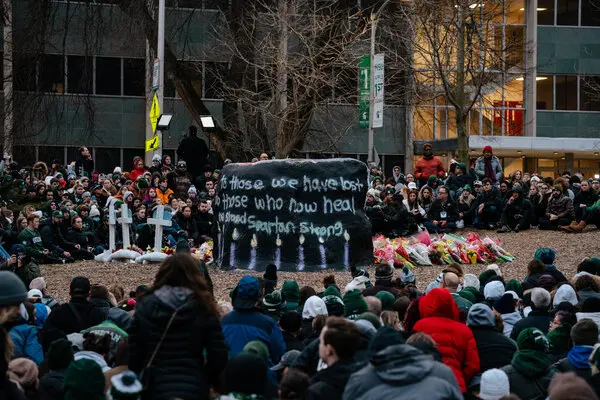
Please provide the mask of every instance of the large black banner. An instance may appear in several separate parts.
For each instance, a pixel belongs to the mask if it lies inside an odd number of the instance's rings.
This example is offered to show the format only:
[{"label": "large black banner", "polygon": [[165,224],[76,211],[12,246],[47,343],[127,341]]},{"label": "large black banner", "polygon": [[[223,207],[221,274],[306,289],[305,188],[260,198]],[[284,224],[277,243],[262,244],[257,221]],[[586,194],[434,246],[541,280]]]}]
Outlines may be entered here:
[{"label": "large black banner", "polygon": [[223,268],[236,268],[262,271],[270,262],[285,271],[312,271],[331,268],[346,269],[353,265],[362,266],[372,263],[373,253],[370,222],[363,211],[367,188],[367,168],[364,163],[354,159],[298,160],[263,161],[252,164],[229,164],[223,168],[218,191],[214,204],[218,230],[214,256]]}]

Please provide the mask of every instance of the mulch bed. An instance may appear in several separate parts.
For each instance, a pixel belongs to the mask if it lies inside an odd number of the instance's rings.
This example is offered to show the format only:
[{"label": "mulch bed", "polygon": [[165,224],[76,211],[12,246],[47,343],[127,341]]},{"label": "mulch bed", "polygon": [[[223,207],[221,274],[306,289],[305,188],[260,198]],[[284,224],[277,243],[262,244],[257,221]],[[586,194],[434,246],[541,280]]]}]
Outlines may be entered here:
[{"label": "mulch bed", "polygon": [[[503,248],[516,257],[514,262],[499,264],[506,278],[522,280],[526,275],[527,265],[538,247],[551,247],[557,250],[557,259],[555,264],[569,278],[574,275],[578,264],[586,257],[600,257],[600,237],[597,229],[579,234],[571,234],[533,229],[532,230],[518,233],[498,234],[493,231],[474,231],[482,237],[501,238]],[[114,285],[122,286],[126,293],[141,284],[151,285],[158,268],[157,264],[142,265],[133,263],[100,263],[92,261],[86,261],[73,264],[48,265],[42,266],[42,272],[45,276],[49,292],[60,301],[68,300],[69,283],[74,276],[83,275],[89,277],[91,282],[103,284],[110,288]],[[279,287],[285,279],[296,279],[300,286],[310,285],[320,292],[324,276],[334,273],[339,287],[343,288],[351,279],[349,272],[320,271],[320,272],[279,272]],[[229,301],[229,292],[247,271],[223,271],[212,269],[211,274],[215,289],[215,295],[218,300]],[[415,270],[418,288],[424,289],[439,273],[441,266],[417,267]],[[485,269],[485,265],[462,265],[466,273],[478,274]],[[372,279],[374,278],[374,267],[370,267],[369,271]],[[250,273],[258,276],[260,273]]]}]

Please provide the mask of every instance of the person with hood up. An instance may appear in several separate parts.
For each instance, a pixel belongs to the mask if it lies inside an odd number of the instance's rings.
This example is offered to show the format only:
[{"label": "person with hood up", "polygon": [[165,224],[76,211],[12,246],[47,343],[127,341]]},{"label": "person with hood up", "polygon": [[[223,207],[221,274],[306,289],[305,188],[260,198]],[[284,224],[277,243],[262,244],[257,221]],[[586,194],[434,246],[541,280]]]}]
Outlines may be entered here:
[{"label": "person with hood up", "polygon": [[507,201],[501,216],[501,221],[502,227],[497,233],[504,233],[512,231],[517,232],[524,230],[528,230],[530,228],[533,214],[533,208],[531,202],[523,196],[522,187],[517,185],[512,188],[511,192],[511,196]]},{"label": "person with hood up", "polygon": [[512,293],[506,292],[500,298],[495,300],[493,304],[493,310],[496,315],[500,315],[503,321],[504,327],[503,333],[506,337],[510,337],[513,328],[516,323],[522,319],[520,312],[515,309],[515,299]]},{"label": "person with hood up", "polygon": [[576,292],[570,284],[565,283],[559,286],[554,296],[553,301],[553,308],[556,309],[558,305],[564,302],[567,302],[575,307],[579,302]]},{"label": "person with hood up", "polygon": [[266,295],[274,291],[277,285],[277,267],[273,264],[268,264],[263,275],[264,293]]},{"label": "person with hood up", "polygon": [[428,400],[461,399],[462,395],[451,369],[409,344],[392,344],[385,347],[372,356],[368,365],[352,375],[344,392],[343,400],[380,400],[398,398],[409,400],[428,399]]},{"label": "person with hood up", "polygon": [[229,355],[235,355],[242,352],[245,345],[250,341],[259,340],[265,343],[268,347],[272,366],[277,363],[286,350],[281,331],[276,322],[270,317],[260,312],[258,306],[261,302],[261,286],[258,278],[248,275],[241,278],[237,285],[230,294],[234,310],[222,318],[221,323],[226,344],[229,348]]},{"label": "person with hood up", "polygon": [[575,315],[567,311],[561,310],[555,313],[554,318],[550,325],[549,331],[547,335],[550,344],[549,349],[549,353],[551,356],[553,363],[557,362],[566,357],[569,351],[572,347],[572,342],[570,334],[573,326],[577,322]]},{"label": "person with hood up", "polygon": [[527,328],[537,328],[544,334],[548,332],[552,318],[548,311],[551,299],[550,293],[545,289],[535,287],[531,293],[531,305],[532,311],[528,314],[526,318],[522,319],[515,324],[511,333],[511,339],[516,340],[518,339],[520,333]]},{"label": "person with hood up", "polygon": [[300,289],[298,283],[294,280],[286,280],[283,284],[281,290],[281,294],[285,303],[284,310],[295,310],[298,308],[300,299]]},{"label": "person with hood up", "polygon": [[472,331],[477,347],[480,363],[480,372],[484,372],[493,368],[501,368],[510,363],[514,354],[517,350],[515,343],[496,329],[496,323],[494,314],[488,306],[481,303],[472,306],[469,311],[467,319],[467,325]]},{"label": "person with hood up", "polygon": [[421,186],[424,186],[427,182],[428,178],[433,175],[441,178],[445,178],[445,172],[442,161],[438,157],[433,155],[432,147],[432,143],[425,143],[423,146],[423,155],[416,163],[414,171],[415,173],[415,178],[419,181]]},{"label": "person with hood up", "polygon": [[564,189],[562,185],[558,184],[552,188],[552,195],[549,200],[545,215],[539,219],[539,229],[544,230],[558,230],[560,227],[569,226],[575,218],[575,215],[572,200],[564,194]]},{"label": "person with hood up", "polygon": [[35,309],[32,303],[26,302],[21,305],[19,315],[6,322],[3,326],[9,333],[11,339],[14,346],[13,354],[19,357],[23,357],[33,361],[37,365],[41,364],[44,358],[44,353],[41,345],[38,339],[38,332],[34,325],[35,315]]},{"label": "person with hood up", "polygon": [[106,400],[105,391],[105,379],[101,369],[96,362],[89,359],[83,359],[71,362],[66,371],[63,382],[64,398],[73,400],[77,399],[96,400]]},{"label": "person with hood up", "polygon": [[56,400],[64,398],[64,392],[62,386],[66,371],[72,361],[74,360],[72,346],[71,342],[66,339],[58,339],[51,344],[46,357],[48,365],[49,372],[42,376],[39,383],[39,391],[41,399]]},{"label": "person with hood up", "polygon": [[134,168],[130,173],[128,178],[132,181],[136,181],[139,177],[144,175],[144,173],[148,172],[145,167],[144,162],[144,161],[141,157],[137,156],[133,159]]},{"label": "person with hood up", "polygon": [[135,316],[129,331],[129,368],[136,373],[151,374],[144,377],[148,381],[147,390],[157,398],[208,398],[210,385],[216,382],[227,362],[227,350],[214,300],[198,268],[196,259],[187,254],[174,254],[164,261],[158,271],[152,288],[136,303]]},{"label": "person with hood up", "polygon": [[517,344],[518,350],[514,356],[510,364],[502,368],[509,378],[511,391],[522,399],[541,400],[546,398],[548,386],[556,372],[552,367],[550,357],[547,353],[549,349],[549,342],[543,332],[535,328],[527,328],[520,333],[517,340]]},{"label": "person with hood up", "polygon": [[361,333],[356,324],[339,317],[332,317],[327,320],[326,326],[322,329],[319,340],[319,355],[320,359],[327,367],[321,370],[311,379],[307,399],[312,400],[341,400],[347,383],[352,373],[356,371],[355,356],[360,347],[361,339]]},{"label": "person with hood up", "polygon": [[558,285],[563,282],[567,282],[566,278],[562,272],[558,270],[554,264],[556,257],[556,250],[551,248],[538,248],[534,254],[534,259],[542,262],[546,267],[545,274],[550,274],[555,280]]},{"label": "person with hood up", "polygon": [[467,384],[479,371],[480,365],[476,341],[470,329],[459,321],[459,310],[450,293],[443,289],[435,288],[419,300],[419,311],[421,318],[414,326],[413,331],[422,332],[432,337],[441,353],[443,362],[453,370],[462,393],[466,392]]},{"label": "person with hood up", "polygon": [[187,194],[189,189],[193,182],[192,176],[187,170],[187,166],[186,161],[181,160],[176,163],[176,169],[167,175],[168,185],[169,188],[174,191],[174,196],[178,198],[183,199],[187,198]]},{"label": "person with hood up", "polygon": [[312,334],[313,328],[313,321],[317,316],[321,315],[328,316],[328,312],[327,307],[325,303],[320,297],[316,296],[310,296],[306,301],[303,308],[302,315],[302,331],[299,338],[303,339],[308,337]]},{"label": "person with hood up", "polygon": [[475,165],[475,173],[478,179],[483,181],[483,179],[488,178],[491,180],[493,186],[498,186],[503,177],[503,172],[500,161],[497,157],[493,155],[493,150],[491,146],[485,146],[483,149],[483,155],[476,160]]},{"label": "person with hood up", "polygon": [[559,372],[574,372],[579,376],[587,380],[591,378],[591,370],[589,362],[590,357],[598,340],[598,327],[591,319],[583,319],[575,324],[572,328],[570,334],[573,346],[568,352],[567,357],[557,362],[554,366]]},{"label": "person with hood up", "polygon": [[466,186],[472,187],[474,181],[474,177],[470,174],[465,164],[463,163],[455,163],[455,172],[449,176],[446,182],[446,186],[450,189],[452,198],[456,198],[455,196]]}]

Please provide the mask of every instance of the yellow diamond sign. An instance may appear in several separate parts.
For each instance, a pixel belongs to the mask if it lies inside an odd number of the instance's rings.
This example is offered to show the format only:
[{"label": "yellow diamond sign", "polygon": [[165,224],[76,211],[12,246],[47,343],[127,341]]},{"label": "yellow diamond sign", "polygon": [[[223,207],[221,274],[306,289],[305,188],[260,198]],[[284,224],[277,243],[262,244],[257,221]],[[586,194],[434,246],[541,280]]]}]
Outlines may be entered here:
[{"label": "yellow diamond sign", "polygon": [[158,135],[155,135],[154,137],[148,140],[146,140],[145,145],[146,152],[149,152],[158,149],[160,144],[160,139]]},{"label": "yellow diamond sign", "polygon": [[152,104],[149,116],[152,128],[152,132],[155,133],[159,117],[160,117],[161,113],[160,107],[157,96],[155,91],[153,98]]}]

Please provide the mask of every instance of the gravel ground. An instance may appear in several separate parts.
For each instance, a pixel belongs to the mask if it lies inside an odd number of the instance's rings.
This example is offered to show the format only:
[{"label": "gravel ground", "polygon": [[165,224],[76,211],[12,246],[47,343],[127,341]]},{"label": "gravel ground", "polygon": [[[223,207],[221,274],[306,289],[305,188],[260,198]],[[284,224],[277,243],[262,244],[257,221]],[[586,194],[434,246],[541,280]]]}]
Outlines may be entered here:
[{"label": "gravel ground", "polygon": [[[577,266],[584,257],[600,256],[600,237],[597,230],[589,231],[579,234],[571,234],[534,230],[499,235],[489,231],[474,231],[482,237],[489,236],[493,238],[499,237],[503,242],[502,246],[517,258],[514,262],[500,264],[504,275],[508,279],[522,279],[526,274],[527,265],[538,247],[553,247],[558,251],[556,265],[569,278],[574,275]],[[103,284],[107,286],[120,285],[124,288],[126,293],[140,284],[152,284],[158,265],[144,265],[124,263],[99,263],[90,261],[67,265],[50,265],[42,266],[42,272],[45,276],[49,292],[60,301],[68,300],[69,281],[75,276],[82,275],[89,277],[91,282]],[[225,272],[212,269],[211,274],[215,289],[215,294],[218,300],[228,300],[230,291],[245,272],[240,270]],[[332,272],[325,271],[312,273],[304,272],[279,272],[279,285],[286,279],[296,279],[300,286],[309,285],[319,291],[324,277]],[[441,269],[440,265],[431,267],[416,267],[417,285],[423,290],[435,277]],[[351,279],[349,272],[335,272],[336,280],[339,286],[343,288]],[[477,275],[486,268],[481,265],[462,265],[466,273],[473,273]],[[372,278],[374,277],[374,267],[370,267],[369,271]]]}]

